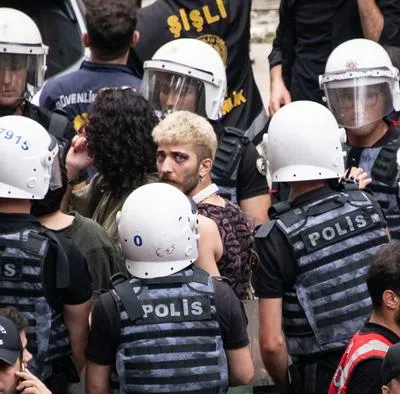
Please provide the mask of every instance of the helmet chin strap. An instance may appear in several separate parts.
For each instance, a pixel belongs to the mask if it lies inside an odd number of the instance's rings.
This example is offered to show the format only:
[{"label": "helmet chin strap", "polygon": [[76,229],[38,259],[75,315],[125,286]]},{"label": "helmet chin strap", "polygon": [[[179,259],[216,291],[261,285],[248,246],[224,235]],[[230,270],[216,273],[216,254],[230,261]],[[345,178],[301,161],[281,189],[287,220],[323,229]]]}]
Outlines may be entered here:
[{"label": "helmet chin strap", "polygon": [[4,106],[0,105],[0,117],[5,116],[11,115],[15,115],[18,111],[19,110],[21,110],[21,114],[22,114],[26,99],[27,98],[20,98],[22,99],[18,100],[16,104],[11,106]]}]

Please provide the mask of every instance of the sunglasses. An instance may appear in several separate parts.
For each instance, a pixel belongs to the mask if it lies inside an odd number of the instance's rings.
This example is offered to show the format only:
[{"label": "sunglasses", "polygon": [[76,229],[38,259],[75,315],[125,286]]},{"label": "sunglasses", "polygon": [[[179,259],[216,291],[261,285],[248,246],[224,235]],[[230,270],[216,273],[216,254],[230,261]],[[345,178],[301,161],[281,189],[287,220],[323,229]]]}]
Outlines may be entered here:
[{"label": "sunglasses", "polygon": [[101,94],[101,93],[113,91],[122,91],[129,90],[135,92],[137,92],[136,88],[132,86],[126,85],[125,86],[109,87],[104,87],[100,89],[96,92]]}]

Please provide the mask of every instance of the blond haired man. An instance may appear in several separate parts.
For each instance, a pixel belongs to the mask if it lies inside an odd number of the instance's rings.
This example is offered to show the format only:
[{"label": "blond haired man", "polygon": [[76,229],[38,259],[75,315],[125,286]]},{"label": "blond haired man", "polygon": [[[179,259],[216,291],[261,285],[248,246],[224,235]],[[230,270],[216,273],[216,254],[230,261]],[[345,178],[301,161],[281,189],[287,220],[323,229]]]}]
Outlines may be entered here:
[{"label": "blond haired man", "polygon": [[[156,126],[152,133],[154,140],[158,145],[157,154],[157,164],[160,180],[175,186],[192,198],[197,205],[200,216],[200,231],[201,235],[199,264],[205,269],[212,273],[219,273],[228,278],[233,289],[240,298],[245,298],[247,293],[252,260],[254,255],[252,247],[253,239],[250,228],[245,215],[237,205],[218,195],[218,187],[211,181],[211,171],[217,148],[217,138],[212,126],[206,119],[188,111],[177,111],[168,116]],[[217,271],[213,267],[211,262],[217,262]]]}]

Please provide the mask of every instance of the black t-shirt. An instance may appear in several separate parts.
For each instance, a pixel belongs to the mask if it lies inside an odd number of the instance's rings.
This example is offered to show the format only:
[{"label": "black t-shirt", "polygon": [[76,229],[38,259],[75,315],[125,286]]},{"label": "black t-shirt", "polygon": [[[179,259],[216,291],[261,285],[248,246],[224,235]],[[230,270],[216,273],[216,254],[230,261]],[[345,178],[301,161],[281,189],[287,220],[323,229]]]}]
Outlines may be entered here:
[{"label": "black t-shirt", "polygon": [[[260,298],[282,298],[284,293],[291,290],[295,284],[297,273],[297,263],[293,253],[292,247],[282,230],[276,224],[271,230],[267,237],[262,237],[262,226],[258,231],[255,238],[256,249],[260,258],[259,266],[253,278],[253,282],[256,296]],[[328,197],[336,192],[328,187],[324,187],[303,194],[295,199],[291,204],[292,208],[300,207],[309,203],[315,201]]]},{"label": "black t-shirt", "polygon": [[[110,291],[101,295],[95,304],[92,313],[92,320],[86,355],[87,359],[97,364],[104,365],[114,365],[120,336],[119,321],[120,323],[119,312],[117,306]],[[226,350],[231,350],[243,348],[249,344],[249,340],[247,334],[247,320],[241,303],[228,284],[220,281],[214,280],[215,288],[215,296],[217,316],[220,326],[223,343]]]},{"label": "black t-shirt", "polygon": [[319,0],[296,0],[294,7],[294,20],[296,43],[294,48],[295,54],[292,72],[292,79],[290,89],[293,101],[298,100],[310,100],[322,103],[323,93],[319,86],[318,76],[324,73],[327,58],[332,50],[332,26],[334,17],[337,7],[338,0],[333,1]]},{"label": "black t-shirt", "polygon": [[[55,284],[56,251],[50,242],[50,244],[44,264],[47,273],[45,277],[54,279],[48,283],[43,283],[47,293],[48,300],[53,306],[59,302],[69,305],[78,305],[87,301],[91,298],[92,292],[90,282],[90,278],[86,262],[84,258],[74,244],[68,239],[64,237],[58,237],[59,240],[67,255],[69,264],[70,282],[68,287],[61,289],[56,289]],[[0,233],[7,233],[19,231],[30,228],[35,229],[41,228],[39,221],[33,216],[25,214],[10,214],[0,213]]]},{"label": "black t-shirt", "polygon": [[[375,357],[373,358],[368,358],[360,362],[351,373],[346,393],[349,394],[381,394],[381,366],[384,359]],[[383,336],[392,343],[397,343],[400,339],[394,332],[378,324],[367,322],[359,332],[367,334],[370,333],[377,333]]]},{"label": "black t-shirt", "polygon": [[[257,159],[260,157],[256,148],[252,142],[250,142],[244,146],[242,153],[238,171],[237,188],[238,203],[242,200],[266,194],[269,192],[269,188],[267,180],[265,176],[261,174],[257,168]],[[221,122],[217,121],[212,123],[213,127],[219,139],[224,135],[224,128]]]}]

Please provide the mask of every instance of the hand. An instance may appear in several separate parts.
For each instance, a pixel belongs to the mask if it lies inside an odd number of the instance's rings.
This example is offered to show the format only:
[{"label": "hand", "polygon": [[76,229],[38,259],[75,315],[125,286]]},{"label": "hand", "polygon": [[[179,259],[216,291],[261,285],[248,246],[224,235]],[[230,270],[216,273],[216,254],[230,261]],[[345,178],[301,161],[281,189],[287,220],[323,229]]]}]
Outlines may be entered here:
[{"label": "hand", "polygon": [[32,373],[27,370],[23,372],[16,372],[17,377],[21,380],[16,388],[20,392],[23,394],[52,394],[43,383],[36,377]]},{"label": "hand", "polygon": [[290,103],[292,101],[291,96],[284,83],[282,79],[274,81],[271,81],[271,88],[269,104],[268,108],[270,116],[273,116],[280,108],[280,107]]},{"label": "hand", "polygon": [[93,158],[89,156],[87,146],[87,142],[86,137],[77,135],[73,138],[71,146],[67,154],[66,160],[66,164],[68,175],[68,179],[71,180],[76,179],[81,171],[86,169],[92,165],[93,165]]},{"label": "hand", "polygon": [[350,173],[346,176],[350,181],[354,181],[358,183],[359,187],[359,189],[365,189],[372,181],[372,179],[367,175],[369,174],[362,169],[362,168],[353,167],[350,169]]}]

